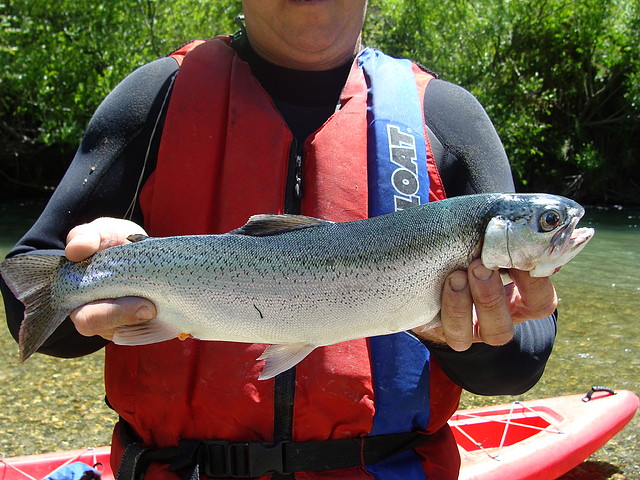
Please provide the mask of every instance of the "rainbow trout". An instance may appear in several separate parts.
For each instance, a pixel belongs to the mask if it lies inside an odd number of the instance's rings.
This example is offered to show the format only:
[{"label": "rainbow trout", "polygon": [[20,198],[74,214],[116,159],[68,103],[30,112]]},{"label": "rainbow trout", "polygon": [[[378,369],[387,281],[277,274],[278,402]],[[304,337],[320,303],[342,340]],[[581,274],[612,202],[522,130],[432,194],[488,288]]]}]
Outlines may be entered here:
[{"label": "rainbow trout", "polygon": [[28,254],[3,260],[0,270],[7,284],[26,307],[19,338],[21,361],[32,355],[75,308],[94,300],[133,296],[148,298],[157,306],[157,318],[145,324],[118,328],[113,342],[124,345],[141,345],[189,336],[201,340],[261,343],[270,344],[259,359],[266,361],[260,379],[270,378],[298,363],[317,347],[354,339],[406,331],[425,324],[428,328],[438,325],[442,286],[448,274],[455,269],[466,269],[471,261],[480,256],[486,268],[513,268],[529,271],[534,276],[549,276],[576,255],[595,233],[591,228],[574,228],[585,211],[577,203],[562,197],[543,194],[486,194],[456,197],[365,220],[337,223],[296,215],[257,215],[241,228],[226,234],[133,239],[133,243],[102,250],[83,262],[73,263],[61,256]]}]

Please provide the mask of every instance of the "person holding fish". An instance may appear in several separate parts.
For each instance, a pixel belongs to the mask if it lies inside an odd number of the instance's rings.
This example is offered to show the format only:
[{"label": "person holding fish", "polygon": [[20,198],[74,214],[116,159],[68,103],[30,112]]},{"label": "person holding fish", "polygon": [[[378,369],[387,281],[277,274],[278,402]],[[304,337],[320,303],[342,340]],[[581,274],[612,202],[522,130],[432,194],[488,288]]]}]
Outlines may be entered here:
[{"label": "person holding fish", "polygon": [[[8,256],[15,259],[55,252],[87,270],[64,279],[90,285],[114,274],[108,269],[87,273],[95,252],[115,252],[132,241],[130,254],[118,257],[131,273],[136,259],[146,258],[154,273],[111,282],[113,286],[84,303],[61,306],[60,327],[33,328],[49,318],[27,306],[25,325],[18,336],[27,304],[38,297],[34,276],[16,280],[10,263],[4,263],[2,288],[10,330],[20,339],[25,359],[33,351],[70,358],[106,348],[105,376],[107,399],[121,417],[114,433],[111,459],[119,478],[164,479],[210,477],[457,479],[460,460],[447,420],[456,409],[462,388],[481,394],[517,394],[530,388],[541,376],[555,337],[556,293],[547,276],[578,251],[591,235],[573,233],[580,211],[563,200],[549,207],[545,198],[500,200],[510,214],[486,214],[491,227],[459,264],[446,264],[447,252],[457,248],[457,214],[472,210],[463,195],[514,190],[505,152],[484,110],[469,93],[406,60],[394,59],[360,44],[367,0],[243,0],[245,24],[237,34],[192,43],[135,71],[109,94],[93,116],[73,163],[38,221]],[[439,233],[422,254],[405,263],[427,265],[418,274],[399,269],[401,256],[369,267],[367,278],[345,258],[377,258],[376,245],[396,245],[410,226],[398,213],[432,201]],[[506,264],[488,262],[509,230],[530,229],[553,246],[543,254],[563,257],[543,266],[516,261],[532,243],[508,253]],[[245,256],[204,248],[194,263],[190,240],[175,246],[142,237],[214,235],[215,242],[258,248]],[[210,326],[224,316],[235,334],[224,341],[186,326],[194,308],[229,303],[223,314],[207,307],[198,318]],[[366,324],[396,297],[387,333],[357,336],[355,322],[345,311],[367,312]],[[295,323],[318,335],[346,331],[337,343],[315,339],[286,343]],[[426,312],[440,312],[407,327],[402,321],[418,298]],[[204,290],[210,276],[198,268],[224,270],[223,290]],[[393,219],[371,232],[365,219],[387,214]],[[154,301],[146,286],[155,279],[167,282]],[[297,245],[275,251],[281,258],[263,256],[263,245]],[[497,267],[508,267],[512,282],[504,287]],[[434,284],[436,294],[422,298],[426,283]],[[320,267],[312,256],[324,251]],[[57,282],[49,269],[48,285]]]}]

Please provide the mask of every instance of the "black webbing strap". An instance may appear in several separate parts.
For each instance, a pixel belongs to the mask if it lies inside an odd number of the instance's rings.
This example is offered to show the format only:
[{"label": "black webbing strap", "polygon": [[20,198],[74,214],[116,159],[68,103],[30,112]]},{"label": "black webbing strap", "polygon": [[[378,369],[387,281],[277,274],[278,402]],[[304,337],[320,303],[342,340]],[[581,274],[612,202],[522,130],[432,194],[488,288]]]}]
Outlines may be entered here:
[{"label": "black webbing strap", "polygon": [[169,463],[169,471],[181,473],[183,479],[197,479],[200,474],[212,478],[250,478],[274,473],[287,474],[294,472],[335,470],[378,463],[388,458],[415,448],[428,439],[430,435],[417,432],[400,433],[357,438],[311,442],[292,442],[286,441],[274,444],[265,442],[241,442],[233,443],[222,440],[197,441],[193,440],[181,440],[178,447],[155,450],[146,449],[134,442],[128,443],[122,458],[116,480],[141,480],[150,462]]},{"label": "black webbing strap", "polygon": [[400,433],[357,438],[314,442],[291,442],[283,445],[286,470],[292,471],[321,471],[348,468],[358,466],[376,464],[388,458],[417,447],[429,438],[429,435],[416,432],[406,432]]},{"label": "black webbing strap", "polygon": [[143,456],[148,450],[141,445],[134,442],[127,445],[122,457],[116,477],[116,480],[132,480],[142,478],[148,466],[149,462],[144,459]]}]

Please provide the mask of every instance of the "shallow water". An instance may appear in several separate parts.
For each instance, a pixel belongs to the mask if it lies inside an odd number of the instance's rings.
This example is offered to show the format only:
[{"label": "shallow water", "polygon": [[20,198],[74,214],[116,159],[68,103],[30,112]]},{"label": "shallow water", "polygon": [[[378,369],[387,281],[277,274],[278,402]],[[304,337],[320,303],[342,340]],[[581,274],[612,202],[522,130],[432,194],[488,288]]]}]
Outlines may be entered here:
[{"label": "shallow water", "polygon": [[[0,302],[0,389],[0,451],[7,456],[11,456],[103,445],[110,442],[111,428],[117,417],[105,404],[102,376],[102,363],[103,355],[99,353],[79,359],[61,359],[35,354],[27,363],[19,364],[17,345],[6,328],[4,304]],[[0,258],[4,258],[7,252],[26,230],[40,212],[42,205],[34,202],[0,204]]]},{"label": "shallow water", "polygon": [[[589,209],[582,225],[596,227],[596,236],[581,254],[555,276],[554,281],[560,296],[559,331],[555,349],[542,380],[527,394],[517,397],[483,397],[464,395],[462,405],[466,407],[586,392],[593,384],[640,392],[640,335],[638,331],[640,302],[640,209]],[[0,452],[10,456],[109,444],[111,428],[117,416],[105,406],[102,379],[102,354],[98,353],[81,359],[58,359],[36,355],[23,365],[17,361],[17,346],[4,326],[0,330]],[[640,415],[636,417],[626,428],[582,465],[562,478],[566,480],[589,479],[640,479]],[[2,258],[39,213],[40,204],[0,204],[0,254]],[[4,323],[4,310],[0,303],[0,322]]]}]

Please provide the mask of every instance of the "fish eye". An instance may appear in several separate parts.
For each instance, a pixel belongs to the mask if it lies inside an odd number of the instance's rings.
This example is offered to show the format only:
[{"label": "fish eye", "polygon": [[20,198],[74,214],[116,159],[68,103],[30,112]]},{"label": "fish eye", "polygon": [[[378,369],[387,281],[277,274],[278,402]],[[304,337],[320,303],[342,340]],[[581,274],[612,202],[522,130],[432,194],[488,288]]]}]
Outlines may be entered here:
[{"label": "fish eye", "polygon": [[555,229],[561,222],[561,215],[556,209],[550,209],[545,211],[540,215],[539,220],[539,224],[541,231],[545,232],[549,232]]}]

